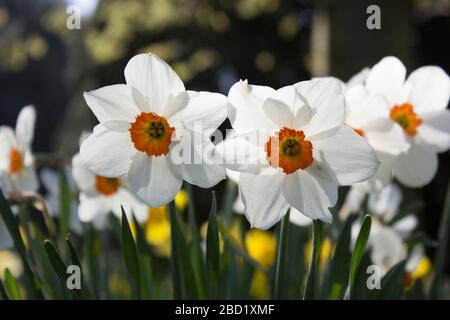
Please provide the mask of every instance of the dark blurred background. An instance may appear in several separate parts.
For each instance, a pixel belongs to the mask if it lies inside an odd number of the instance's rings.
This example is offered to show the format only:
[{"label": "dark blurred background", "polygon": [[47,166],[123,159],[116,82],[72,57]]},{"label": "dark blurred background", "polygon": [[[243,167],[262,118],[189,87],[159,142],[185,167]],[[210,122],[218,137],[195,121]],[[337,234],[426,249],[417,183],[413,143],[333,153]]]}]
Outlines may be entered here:
[{"label": "dark blurred background", "polygon": [[[124,82],[123,69],[128,59],[137,53],[152,51],[171,64],[189,89],[216,91],[226,94],[233,83],[241,78],[248,78],[250,83],[279,87],[316,76],[333,75],[345,81],[364,67],[372,65],[387,55],[395,55],[403,61],[410,72],[421,65],[438,65],[450,72],[450,0],[387,0],[383,1],[351,0],[342,1],[322,0],[63,0],[0,0],[0,124],[14,125],[18,113],[25,104],[34,104],[39,112],[34,144],[36,152],[54,152],[69,159],[78,149],[78,137],[83,130],[91,130],[96,121],[83,100],[82,92],[111,84]],[[450,167],[450,159],[447,153],[441,155],[439,171],[432,183],[420,190],[406,190],[405,199],[421,199],[420,214],[422,232],[431,239],[436,238]],[[377,4],[381,10],[381,30],[370,30],[366,28],[367,6]],[[81,15],[81,29],[70,30],[66,24],[72,12],[66,8],[79,8]],[[210,200],[210,190],[196,190],[202,201],[198,201],[199,211],[206,217]]]}]

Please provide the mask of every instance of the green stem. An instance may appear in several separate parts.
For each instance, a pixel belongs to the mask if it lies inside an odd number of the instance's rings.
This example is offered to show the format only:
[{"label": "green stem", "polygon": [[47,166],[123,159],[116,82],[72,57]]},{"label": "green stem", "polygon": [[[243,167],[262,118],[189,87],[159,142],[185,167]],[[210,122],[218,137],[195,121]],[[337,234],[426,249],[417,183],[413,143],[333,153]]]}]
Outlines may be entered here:
[{"label": "green stem", "polygon": [[289,227],[289,211],[283,219],[281,223],[281,227],[278,241],[277,258],[275,277],[275,281],[274,296],[275,299],[280,299],[284,298],[283,293],[283,289],[284,277],[286,272],[287,252],[288,245]]},{"label": "green stem", "polygon": [[308,273],[306,287],[305,285],[304,299],[316,299],[316,281],[319,262],[320,253],[320,249],[322,241],[322,229],[323,223],[319,220],[313,220],[313,241],[310,260],[309,263]]},{"label": "green stem", "polygon": [[438,237],[438,245],[437,250],[434,261],[435,276],[430,293],[430,299],[438,299],[440,295],[440,287],[442,283],[446,257],[450,226],[450,179],[447,188],[446,197],[443,210],[442,215]]}]

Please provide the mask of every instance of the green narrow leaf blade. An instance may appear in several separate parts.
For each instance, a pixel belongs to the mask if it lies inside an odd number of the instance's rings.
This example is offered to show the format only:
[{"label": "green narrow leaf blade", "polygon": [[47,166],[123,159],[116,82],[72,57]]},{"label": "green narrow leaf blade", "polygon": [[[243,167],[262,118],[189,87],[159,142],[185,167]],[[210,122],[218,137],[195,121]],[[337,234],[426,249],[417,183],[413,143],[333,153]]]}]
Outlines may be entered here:
[{"label": "green narrow leaf blade", "polygon": [[349,284],[348,288],[349,298],[351,298],[351,293],[357,269],[360,263],[361,259],[369,238],[371,226],[371,219],[370,215],[365,215],[360,231],[358,235],[352,255],[351,259],[351,263],[349,279]]},{"label": "green narrow leaf blade", "polygon": [[1,189],[0,190],[0,215],[4,222],[13,241],[14,245],[18,252],[21,258],[22,262],[24,266],[24,274],[27,282],[31,288],[31,292],[35,299],[43,300],[44,296],[40,287],[38,277],[33,272],[28,262],[27,257],[25,246],[22,238],[20,234],[19,227],[15,218],[15,217],[8,204]]},{"label": "green narrow leaf blade", "polygon": [[10,300],[9,296],[8,295],[5,287],[2,280],[0,278],[0,294],[1,300]]},{"label": "green narrow leaf blade", "polygon": [[58,276],[61,282],[63,287],[67,289],[76,299],[81,299],[81,291],[77,289],[70,290],[67,286],[68,273],[67,272],[67,267],[58,253],[53,243],[49,240],[44,240],[44,248],[53,269]]},{"label": "green narrow leaf blade", "polygon": [[220,249],[219,239],[219,235],[216,216],[217,210],[217,206],[215,194],[213,191],[212,196],[212,203],[209,217],[207,233],[206,252],[206,257],[207,267],[211,280],[210,282],[211,286],[210,290],[211,298],[215,297],[217,293],[217,285],[219,277]]},{"label": "green narrow leaf blade", "polygon": [[19,287],[17,281],[8,268],[6,268],[4,274],[4,278],[6,289],[6,290],[9,294],[12,300],[21,300],[21,295]]},{"label": "green narrow leaf blade", "polygon": [[322,236],[323,222],[319,220],[313,220],[313,243],[310,261],[308,272],[307,281],[305,287],[304,299],[316,299],[316,289],[317,283],[318,269],[320,254],[320,250],[322,243]]},{"label": "green narrow leaf blade", "polygon": [[140,264],[136,246],[130,227],[128,221],[125,211],[122,206],[122,249],[123,255],[127,269],[131,276],[134,282],[138,297],[140,298],[141,294],[141,275]]}]

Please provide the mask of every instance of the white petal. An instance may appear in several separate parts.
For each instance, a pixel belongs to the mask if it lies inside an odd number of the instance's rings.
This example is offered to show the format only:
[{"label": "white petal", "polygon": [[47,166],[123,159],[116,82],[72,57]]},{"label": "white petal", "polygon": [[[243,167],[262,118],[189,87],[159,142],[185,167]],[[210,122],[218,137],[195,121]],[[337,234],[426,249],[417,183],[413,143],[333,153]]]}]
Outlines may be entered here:
[{"label": "white petal", "polygon": [[306,136],[310,138],[322,136],[326,136],[333,132],[337,131],[344,123],[345,119],[344,99],[343,88],[339,81],[333,78],[318,78],[313,80],[300,82],[294,85],[297,89],[301,96],[305,99],[307,103],[313,110],[314,115],[304,129]]},{"label": "white petal", "polygon": [[173,71],[169,65],[154,54],[139,54],[130,59],[125,69],[125,76],[127,84],[137,89],[146,99],[150,111],[162,114],[166,106],[170,95],[176,95],[185,90],[184,86],[177,74]]},{"label": "white petal", "polygon": [[402,240],[392,229],[385,227],[380,227],[378,231],[373,233],[370,240],[372,247],[371,257],[373,262],[385,272],[387,271],[397,263],[406,258],[406,250],[404,249]]},{"label": "white petal", "polygon": [[403,184],[409,187],[421,187],[429,183],[434,177],[437,171],[438,165],[438,158],[435,152],[431,149],[429,147],[416,144],[412,144],[410,149],[406,152],[399,155],[394,164],[393,172],[395,177]]},{"label": "white petal", "polygon": [[226,168],[226,173],[227,177],[233,181],[234,183],[238,184],[239,182],[239,178],[240,172],[227,169]]},{"label": "white petal", "polygon": [[242,200],[240,193],[240,191],[238,195],[238,196],[233,204],[233,211],[236,213],[241,214],[245,214],[245,205]]},{"label": "white petal", "polygon": [[318,219],[328,223],[332,222],[333,218],[328,208],[335,205],[337,198],[337,184],[333,181],[327,180],[311,174],[309,171],[299,170],[292,174],[288,174],[285,179],[283,185],[283,194],[290,205],[301,212],[306,216],[312,219]]},{"label": "white petal", "polygon": [[0,170],[5,171],[9,171],[10,165],[10,153],[12,148],[17,149],[19,148],[14,132],[11,127],[5,126],[0,126]]},{"label": "white petal", "polygon": [[189,96],[188,92],[184,91],[183,91],[175,95],[170,94],[167,105],[166,106],[163,112],[164,116],[169,119],[177,113],[184,109],[188,104],[189,100]]},{"label": "white petal", "polygon": [[435,151],[439,153],[447,151],[450,147],[450,110],[444,110],[425,114],[422,118],[423,122],[418,128],[418,133],[419,137]]},{"label": "white petal", "polygon": [[366,181],[360,183],[363,184],[369,192],[380,192],[384,188],[389,185],[392,180],[392,174],[393,168],[396,158],[394,155],[387,153],[380,152],[376,152],[377,157],[381,163],[378,168],[376,174]]},{"label": "white petal", "polygon": [[141,112],[138,107],[134,97],[137,93],[135,92],[136,90],[129,86],[121,84],[104,87],[96,90],[84,93],[84,97],[88,105],[100,123],[106,125],[110,122],[116,123],[120,121],[128,123],[134,122],[136,116]]},{"label": "white petal", "polygon": [[236,135],[232,135],[216,146],[216,150],[222,158],[227,169],[243,172],[254,173],[258,173],[269,165],[266,158],[267,157],[264,145],[268,138],[264,133],[258,132],[250,132],[246,134]]},{"label": "white petal", "polygon": [[[0,171],[0,188],[4,194],[6,196],[7,196],[14,191],[14,188],[13,183],[10,177],[6,171]],[[1,217],[0,219],[1,221]]]},{"label": "white petal", "polygon": [[410,236],[410,235],[418,225],[418,221],[417,217],[413,214],[410,214],[395,222],[392,226],[393,229],[404,239]]},{"label": "white petal", "polygon": [[245,214],[252,227],[260,229],[267,229],[271,227],[281,219],[286,213],[289,207],[282,193],[282,187],[284,178],[284,174],[279,171],[269,170],[267,174],[253,175],[255,174],[242,173],[240,176],[240,184],[241,192],[246,209]]},{"label": "white petal", "polygon": [[[194,154],[194,159],[202,159],[201,163],[196,163],[193,161],[189,163],[185,163],[182,165],[183,171],[183,179],[194,185],[204,188],[211,188],[226,177],[225,172],[225,168],[221,165],[222,161],[218,161],[214,160],[215,146],[210,140],[204,140],[202,144],[192,146],[192,151]],[[207,156],[211,154],[211,157]]]},{"label": "white petal", "polygon": [[267,98],[263,104],[263,109],[267,117],[280,128],[287,127],[292,127],[293,114],[289,106],[283,102],[272,98]]},{"label": "white petal", "polygon": [[169,119],[169,123],[176,128],[182,125],[186,128],[193,131],[201,133],[205,136],[209,137],[225,120],[228,114],[227,107],[227,100],[225,96],[217,93],[187,91],[189,97],[189,101],[187,106],[179,112],[175,114]]},{"label": "white petal", "polygon": [[36,109],[32,106],[26,106],[21,110],[17,119],[16,126],[16,133],[17,139],[20,145],[25,149],[30,148],[33,140],[35,123],[36,121]]},{"label": "white petal", "polygon": [[367,143],[365,139],[361,137],[351,129],[347,127],[342,127],[336,134],[324,139],[312,141],[313,147],[313,157],[331,168],[336,176],[337,181],[342,185],[348,185],[366,180],[375,174],[379,165],[379,162],[374,152]]},{"label": "white petal", "polygon": [[129,183],[132,190],[139,198],[151,207],[158,207],[167,204],[174,199],[182,184],[182,176],[181,167],[172,164],[168,156],[149,157],[143,153],[138,153],[135,158],[131,166],[128,176]]},{"label": "white petal", "polygon": [[347,110],[346,119],[346,124],[347,124],[354,128],[362,129],[369,123],[374,120],[381,120],[379,119],[389,120],[389,107],[386,99],[379,95],[370,95],[365,92],[361,97],[355,97],[361,93],[355,92],[361,89],[365,91],[361,86],[357,86],[347,92],[346,97]]},{"label": "white petal", "polygon": [[290,215],[289,217],[291,222],[299,226],[301,226],[303,227],[311,225],[312,221],[311,219],[306,216],[296,209],[292,207],[290,210]]},{"label": "white petal", "polygon": [[85,222],[91,222],[96,219],[107,214],[110,211],[105,200],[105,197],[100,196],[96,197],[87,197],[84,193],[80,193],[79,200],[80,200],[80,204],[78,208],[78,214],[80,221]]},{"label": "white petal", "polygon": [[76,184],[79,190],[84,193],[90,196],[98,195],[98,193],[95,186],[96,182],[95,178],[95,174],[88,170],[82,159],[80,154],[76,154],[72,159],[72,174]]},{"label": "white petal", "polygon": [[358,184],[354,184],[349,190],[347,194],[345,199],[344,206],[346,208],[352,212],[359,212],[359,211],[367,193],[364,189],[365,188],[358,187]]},{"label": "white petal", "polygon": [[39,187],[39,184],[35,169],[34,167],[30,166],[26,167],[19,173],[13,175],[12,178],[14,186],[15,189],[19,191],[37,191]]},{"label": "white petal", "polygon": [[410,91],[409,102],[414,106],[414,111],[420,115],[423,113],[443,110],[447,108],[450,96],[450,79],[449,77],[442,68],[434,66],[426,66],[418,69],[411,73],[406,82],[406,86],[408,86]]},{"label": "white petal", "polygon": [[269,87],[263,86],[249,85],[246,80],[238,82],[232,86],[228,94],[229,106],[229,116],[233,129],[240,131],[246,131],[252,129],[271,129],[276,128],[276,125],[267,117],[262,108],[263,102],[275,92],[275,90]]},{"label": "white petal", "polygon": [[119,177],[125,175],[128,171],[134,156],[137,152],[132,143],[129,132],[118,132],[110,131],[100,124],[94,128],[94,132],[83,142],[80,148],[80,154],[88,169],[99,175],[107,177]]},{"label": "white petal", "polygon": [[405,151],[409,148],[410,144],[404,133],[404,130],[396,123],[386,118],[384,119],[379,118],[368,123],[366,125],[363,129],[364,131],[364,136],[369,144],[376,152],[380,152],[389,153],[393,155],[397,155]]},{"label": "white petal", "polygon": [[423,245],[422,244],[419,244],[415,245],[408,259],[407,263],[405,267],[405,270],[409,272],[414,272],[417,268],[419,266],[420,262],[424,257],[425,255],[425,250]]},{"label": "white petal", "polygon": [[400,189],[396,184],[391,184],[378,193],[374,193],[370,194],[368,202],[368,208],[371,214],[372,213],[380,216],[384,216],[387,221],[390,221],[395,215],[402,200],[402,194]]},{"label": "white petal", "polygon": [[366,80],[366,87],[370,93],[383,95],[388,100],[390,104],[401,102],[403,93],[402,92],[406,74],[406,69],[402,62],[398,58],[390,56],[384,58],[374,66],[369,73]]},{"label": "white petal", "polygon": [[0,250],[9,249],[13,247],[13,241],[5,224],[2,218],[0,216]]}]

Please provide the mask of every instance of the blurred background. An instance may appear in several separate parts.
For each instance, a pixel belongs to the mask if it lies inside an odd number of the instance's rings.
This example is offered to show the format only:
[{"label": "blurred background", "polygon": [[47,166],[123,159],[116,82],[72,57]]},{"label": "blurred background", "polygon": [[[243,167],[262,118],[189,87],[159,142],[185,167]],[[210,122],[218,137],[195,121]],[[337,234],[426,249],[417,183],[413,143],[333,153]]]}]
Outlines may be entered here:
[{"label": "blurred background", "polygon": [[[387,0],[383,1],[351,0],[343,1],[307,0],[0,0],[0,124],[13,125],[20,110],[25,104],[34,104],[38,112],[34,148],[37,153],[55,153],[69,160],[78,150],[78,140],[82,131],[92,129],[97,122],[83,100],[82,92],[107,85],[124,82],[123,71],[127,61],[137,53],[151,51],[170,63],[189,89],[215,91],[227,94],[232,84],[242,78],[248,78],[250,83],[279,87],[316,76],[332,75],[345,81],[366,66],[371,66],[387,55],[395,55],[405,63],[409,72],[422,65],[439,65],[450,74],[450,0]],[[407,202],[419,209],[420,233],[431,239],[436,238],[447,182],[450,176],[450,159],[447,153],[440,155],[439,171],[432,183],[420,190],[404,190]],[[377,4],[381,9],[381,30],[370,30],[366,28],[367,6]],[[205,221],[210,205],[210,190],[196,190],[197,203]],[[220,200],[224,182],[216,188]],[[75,28],[80,13],[80,28]]]}]

